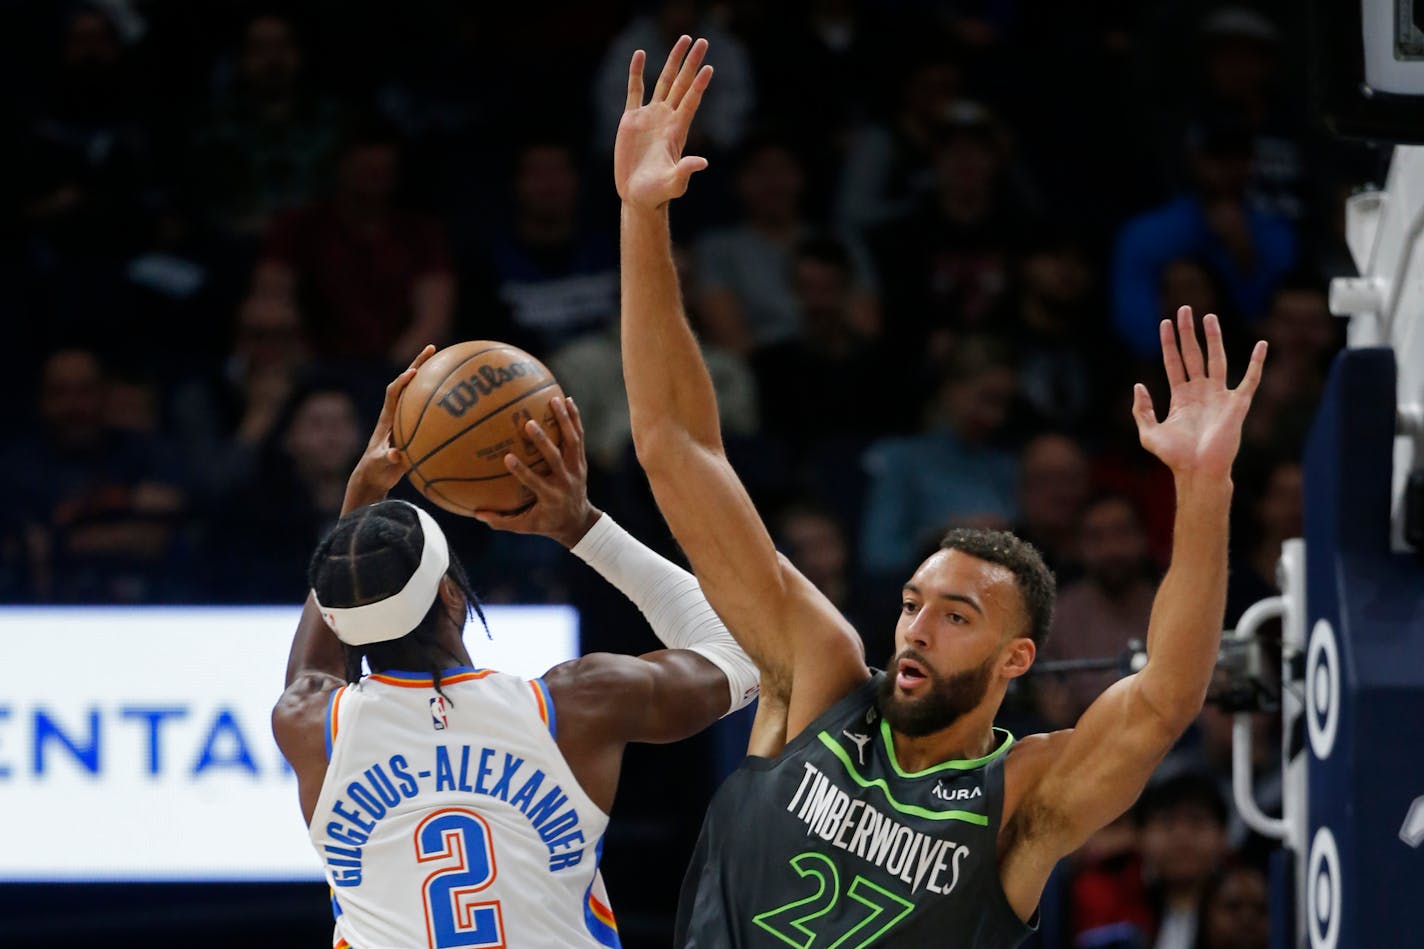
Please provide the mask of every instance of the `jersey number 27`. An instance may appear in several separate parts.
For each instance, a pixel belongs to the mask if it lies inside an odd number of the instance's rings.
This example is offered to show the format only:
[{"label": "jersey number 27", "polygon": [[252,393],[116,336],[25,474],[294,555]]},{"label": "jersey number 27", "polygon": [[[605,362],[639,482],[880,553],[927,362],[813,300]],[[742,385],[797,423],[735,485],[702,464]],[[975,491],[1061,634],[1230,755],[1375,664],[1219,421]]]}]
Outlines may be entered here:
[{"label": "jersey number 27", "polygon": [[417,860],[422,864],[439,862],[423,882],[422,891],[430,949],[500,949],[505,946],[503,921],[498,901],[479,902],[471,899],[495,881],[497,871],[489,824],[474,811],[463,808],[445,808],[426,817],[417,828],[414,837]]}]

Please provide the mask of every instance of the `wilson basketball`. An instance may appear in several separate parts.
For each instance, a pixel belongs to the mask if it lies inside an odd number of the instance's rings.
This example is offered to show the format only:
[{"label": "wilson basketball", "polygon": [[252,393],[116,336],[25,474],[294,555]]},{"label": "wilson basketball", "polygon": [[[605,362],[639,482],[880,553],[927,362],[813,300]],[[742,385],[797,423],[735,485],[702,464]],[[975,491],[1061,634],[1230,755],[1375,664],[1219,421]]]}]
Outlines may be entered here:
[{"label": "wilson basketball", "polygon": [[532,503],[535,496],[508,471],[503,459],[510,452],[537,472],[547,471],[547,465],[523,427],[530,419],[538,420],[557,444],[561,438],[549,401],[564,394],[548,369],[533,356],[513,346],[493,341],[471,341],[448,347],[429,358],[402,394],[393,425],[393,441],[412,461],[409,476],[414,487],[429,500],[448,511],[468,516],[476,509],[511,512]]}]

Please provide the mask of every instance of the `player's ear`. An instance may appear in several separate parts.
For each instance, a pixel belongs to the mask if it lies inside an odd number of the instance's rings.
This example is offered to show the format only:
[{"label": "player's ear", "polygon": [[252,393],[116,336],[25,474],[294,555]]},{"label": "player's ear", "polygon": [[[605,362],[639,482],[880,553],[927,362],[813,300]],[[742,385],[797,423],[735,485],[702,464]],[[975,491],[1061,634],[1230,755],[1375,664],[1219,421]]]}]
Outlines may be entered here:
[{"label": "player's ear", "polygon": [[441,601],[449,610],[464,611],[466,604],[466,597],[459,585],[448,574],[442,578],[438,588],[438,594]]},{"label": "player's ear", "polygon": [[1036,645],[1030,637],[1013,637],[1007,645],[1001,665],[1001,672],[1008,678],[1016,678],[1025,674],[1031,667],[1036,656]]}]

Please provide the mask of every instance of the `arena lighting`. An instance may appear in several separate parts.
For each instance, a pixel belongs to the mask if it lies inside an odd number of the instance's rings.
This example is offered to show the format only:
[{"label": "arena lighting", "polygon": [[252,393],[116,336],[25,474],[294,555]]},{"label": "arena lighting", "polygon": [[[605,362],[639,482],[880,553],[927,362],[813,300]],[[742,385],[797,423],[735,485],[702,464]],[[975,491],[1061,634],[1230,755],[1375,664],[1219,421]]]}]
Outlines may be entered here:
[{"label": "arena lighting", "polygon": [[[269,713],[282,688],[287,653],[301,610],[295,607],[55,608],[0,608],[0,873],[0,883],[67,881],[318,881],[323,875],[298,813],[296,782],[270,735]],[[477,663],[531,678],[579,654],[578,614],[565,606],[486,606],[492,640],[475,620],[465,638]]]}]

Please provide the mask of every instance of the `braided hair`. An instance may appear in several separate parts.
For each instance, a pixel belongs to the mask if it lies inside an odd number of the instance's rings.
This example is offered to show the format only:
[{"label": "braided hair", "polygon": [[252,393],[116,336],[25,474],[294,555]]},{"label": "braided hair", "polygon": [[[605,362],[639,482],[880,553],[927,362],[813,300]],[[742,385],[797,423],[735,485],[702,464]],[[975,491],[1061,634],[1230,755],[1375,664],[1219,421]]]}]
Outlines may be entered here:
[{"label": "braided hair", "polygon": [[[357,607],[388,598],[401,590],[419,567],[424,544],[424,532],[414,507],[398,501],[380,501],[345,514],[317,546],[309,566],[309,582],[321,604],[335,608]],[[429,672],[438,692],[442,669],[460,661],[438,638],[440,611],[447,608],[438,595],[416,628],[396,639],[357,646],[345,645],[347,682],[356,683],[362,677],[363,659],[373,671],[396,669]],[[473,613],[489,631],[480,603],[459,561],[451,551],[446,576],[453,580],[465,596],[464,616],[447,615],[462,628]]]}]

